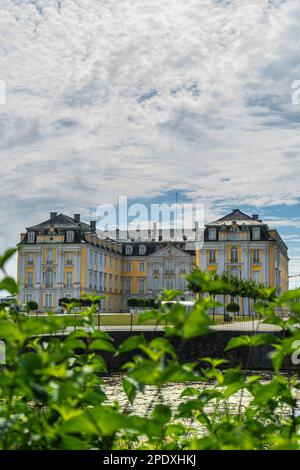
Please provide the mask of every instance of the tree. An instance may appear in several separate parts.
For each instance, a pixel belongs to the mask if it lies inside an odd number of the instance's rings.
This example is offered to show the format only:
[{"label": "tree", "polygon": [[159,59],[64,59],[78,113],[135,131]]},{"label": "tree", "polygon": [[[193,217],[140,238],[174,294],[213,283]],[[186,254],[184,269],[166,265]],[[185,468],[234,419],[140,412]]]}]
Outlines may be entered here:
[{"label": "tree", "polygon": [[238,313],[240,311],[240,307],[237,303],[233,302],[229,302],[231,303],[228,303],[226,307],[226,311],[232,313]]},{"label": "tree", "polygon": [[131,308],[137,308],[139,305],[139,299],[135,298],[129,298],[127,304],[128,302],[128,307]]},{"label": "tree", "polygon": [[30,312],[31,311],[37,311],[39,307],[38,306],[37,302],[33,301],[29,301],[27,304],[27,306]]}]

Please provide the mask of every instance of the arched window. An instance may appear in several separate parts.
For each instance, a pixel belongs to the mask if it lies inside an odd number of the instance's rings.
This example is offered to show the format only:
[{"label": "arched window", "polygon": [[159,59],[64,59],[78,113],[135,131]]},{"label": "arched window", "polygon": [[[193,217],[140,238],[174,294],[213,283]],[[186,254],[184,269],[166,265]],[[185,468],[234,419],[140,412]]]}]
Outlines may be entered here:
[{"label": "arched window", "polygon": [[231,250],[231,255],[230,259],[231,263],[237,263],[238,261],[238,251],[237,247],[232,247]]}]

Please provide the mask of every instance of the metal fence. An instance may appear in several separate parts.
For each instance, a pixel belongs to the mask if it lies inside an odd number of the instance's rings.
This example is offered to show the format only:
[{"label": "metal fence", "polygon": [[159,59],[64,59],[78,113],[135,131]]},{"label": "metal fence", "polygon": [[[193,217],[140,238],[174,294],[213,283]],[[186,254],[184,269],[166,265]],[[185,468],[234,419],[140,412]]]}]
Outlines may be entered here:
[{"label": "metal fence", "polygon": [[[168,324],[164,322],[157,323],[154,319],[141,323],[139,320],[140,315],[132,312],[130,313],[98,313],[93,315],[94,321],[94,326],[97,330],[110,331],[135,331],[139,332],[148,331],[164,331]],[[262,317],[253,312],[249,315],[241,314],[234,314],[210,312],[211,326],[212,330],[225,331],[257,332],[279,331],[283,328],[277,325],[265,323]],[[73,325],[56,331],[52,334],[67,334],[83,327]],[[55,317],[72,317],[78,319],[83,316],[79,313],[73,313],[71,314],[55,314]],[[284,320],[289,318],[290,314],[288,310],[277,311],[277,315]],[[35,314],[30,314],[30,316],[35,316],[42,317],[46,314],[37,313]]]}]

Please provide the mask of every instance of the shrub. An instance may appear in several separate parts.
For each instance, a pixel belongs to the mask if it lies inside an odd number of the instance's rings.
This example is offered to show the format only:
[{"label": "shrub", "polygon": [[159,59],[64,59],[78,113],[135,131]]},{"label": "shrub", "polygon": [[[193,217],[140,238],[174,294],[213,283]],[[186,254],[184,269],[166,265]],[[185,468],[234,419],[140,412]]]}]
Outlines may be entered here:
[{"label": "shrub", "polygon": [[27,303],[27,308],[28,306],[29,311],[37,311],[39,307],[37,303],[38,302],[32,301],[31,301]]},{"label": "shrub", "polygon": [[133,298],[129,298],[128,301],[128,307],[130,308],[134,308],[138,307],[139,303],[139,299]]},{"label": "shrub", "polygon": [[238,313],[240,311],[240,307],[239,304],[238,304],[234,302],[231,302],[226,305],[226,311],[230,313]]}]

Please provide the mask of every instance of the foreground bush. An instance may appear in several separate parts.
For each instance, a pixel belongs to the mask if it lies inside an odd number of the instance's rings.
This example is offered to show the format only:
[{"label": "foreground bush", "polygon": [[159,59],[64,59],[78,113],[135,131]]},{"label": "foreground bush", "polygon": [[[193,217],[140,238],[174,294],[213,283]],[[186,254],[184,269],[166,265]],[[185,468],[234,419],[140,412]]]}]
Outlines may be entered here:
[{"label": "foreground bush", "polygon": [[[195,305],[192,311],[187,313],[181,304],[166,305],[160,310],[148,311],[141,315],[143,320],[153,318],[167,326],[164,336],[146,342],[143,336],[131,336],[116,350],[108,333],[94,329],[93,315],[96,311],[99,297],[91,298],[91,306],[76,319],[72,316],[58,317],[51,314],[45,317],[33,318],[2,308],[0,314],[0,337],[6,342],[6,364],[2,366],[0,377],[0,449],[253,449],[300,449],[297,409],[298,378],[288,379],[279,373],[284,359],[295,353],[295,341],[300,341],[299,321],[300,305],[296,300],[300,295],[299,290],[287,293],[278,298],[256,304],[257,312],[264,317],[264,322],[279,325],[290,334],[283,340],[269,333],[236,337],[229,342],[227,349],[245,346],[255,347],[267,344],[273,345],[272,361],[274,368],[274,378],[265,384],[258,376],[246,377],[239,367],[220,370],[224,360],[205,358],[207,367],[201,370],[198,363],[180,363],[169,339],[175,336],[180,337],[183,343],[209,333],[210,323],[207,311],[217,305],[209,296],[203,296]],[[133,403],[137,393],[142,393],[149,384],[159,389],[169,382],[184,382],[187,386],[173,409],[165,404],[158,404],[149,417],[133,415],[116,404],[109,405],[101,384],[101,374],[108,372],[100,351],[121,355],[131,351],[131,359],[124,365],[123,387],[129,402]],[[229,409],[228,400],[241,390],[250,392],[250,403],[243,412]],[[74,324],[78,328],[61,341],[51,337],[46,341],[43,336],[65,328]],[[12,295],[18,291],[14,280],[5,276],[0,283],[0,289],[7,289]],[[287,305],[291,311],[291,317],[282,321],[276,314],[276,309]],[[200,291],[214,291],[214,280],[206,279]],[[201,392],[189,382],[206,382],[210,386]],[[0,269],[4,268],[5,263],[13,251],[9,251],[0,260]],[[171,301],[179,292],[166,292],[165,300]],[[209,414],[206,407],[211,403],[215,412]],[[200,425],[191,427],[191,419]],[[226,412],[217,412],[221,405]]]}]

